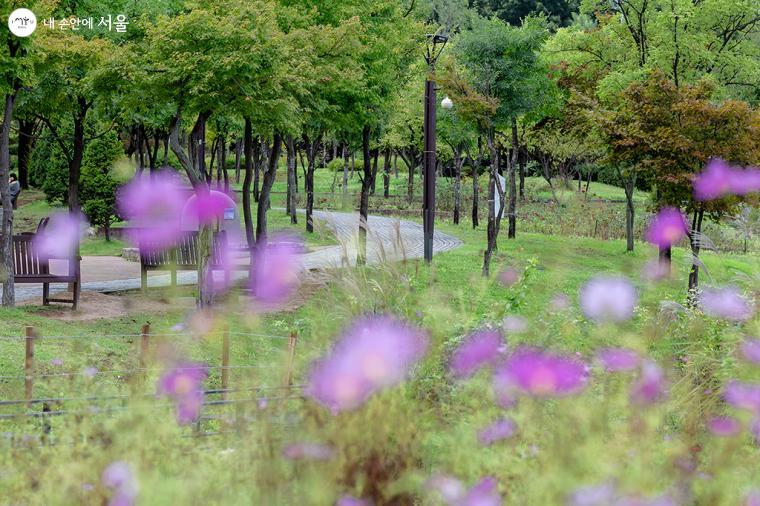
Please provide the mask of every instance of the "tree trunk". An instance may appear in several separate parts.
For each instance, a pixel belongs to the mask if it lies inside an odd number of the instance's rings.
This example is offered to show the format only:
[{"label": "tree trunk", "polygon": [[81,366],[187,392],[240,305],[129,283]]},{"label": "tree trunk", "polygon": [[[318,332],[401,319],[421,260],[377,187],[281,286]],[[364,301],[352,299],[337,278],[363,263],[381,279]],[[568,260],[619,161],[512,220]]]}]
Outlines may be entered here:
[{"label": "tree trunk", "polygon": [[292,136],[289,136],[286,144],[287,154],[287,159],[286,163],[287,167],[287,196],[288,214],[290,215],[292,224],[297,224],[297,211],[295,187],[296,185],[296,163],[295,142]]},{"label": "tree trunk", "polygon": [[252,249],[255,245],[251,207],[251,191],[253,176],[253,141],[252,124],[250,119],[246,117],[244,131],[244,161],[245,169],[242,194],[243,210],[247,244]]},{"label": "tree trunk", "polygon": [[508,238],[513,240],[516,236],[516,201],[517,197],[516,178],[516,172],[518,163],[519,149],[518,135],[516,118],[513,117],[511,130],[512,134],[512,151],[508,169],[509,173],[509,195]]},{"label": "tree trunk", "polygon": [[258,203],[260,195],[260,172],[262,167],[266,167],[267,163],[266,156],[268,152],[268,145],[263,135],[258,142],[258,154],[254,168],[254,175],[253,190],[254,200]]},{"label": "tree trunk", "polygon": [[344,163],[343,172],[343,191],[344,197],[347,193],[348,189],[348,180],[349,160],[350,154],[349,156],[348,145],[344,143],[343,146],[343,152],[342,150]]},{"label": "tree trunk", "polygon": [[267,228],[267,211],[269,207],[271,190],[276,177],[277,166],[280,154],[281,142],[282,139],[280,134],[275,132],[273,138],[273,142],[267,170],[264,172],[261,191],[258,202],[256,238],[257,247],[266,244]]},{"label": "tree trunk", "polygon": [[393,158],[394,179],[398,179],[398,153],[394,153]]},{"label": "tree trunk", "polygon": [[518,150],[519,172],[519,197],[522,202],[525,198],[525,172],[527,160],[527,150],[523,147]]},{"label": "tree trunk", "polygon": [[360,214],[358,254],[357,259],[357,265],[365,265],[367,261],[367,245],[368,223],[368,210],[369,194],[371,189],[372,177],[372,169],[370,157],[370,135],[371,131],[369,125],[364,125],[362,133],[362,143],[364,160],[359,213]]},{"label": "tree trunk", "polygon": [[15,305],[14,275],[13,248],[12,244],[13,228],[13,211],[9,186],[10,156],[9,148],[11,124],[17,92],[5,95],[4,112],[2,126],[0,130],[0,198],[2,202],[2,222],[0,228],[0,277],[3,286],[2,305],[11,307]]},{"label": "tree trunk", "polygon": [[319,136],[312,141],[307,134],[303,134],[303,139],[306,146],[306,153],[308,165],[306,175],[305,189],[307,194],[306,217],[306,229],[308,233],[313,233],[314,229],[312,216],[313,212],[314,198],[314,182],[315,160],[316,154],[314,153],[319,142]]},{"label": "tree trunk", "polygon": [[33,150],[36,139],[36,133],[38,122],[34,120],[19,120],[19,130],[17,154],[17,168],[19,180],[22,189],[29,189],[29,175],[28,171],[30,156]]},{"label": "tree trunk", "polygon": [[463,162],[462,159],[462,150],[461,145],[454,147],[455,180],[454,189],[454,213],[453,218],[454,224],[459,224],[460,218],[461,196],[461,171]]},{"label": "tree trunk", "polygon": [[[490,153],[490,169],[489,192],[489,208],[487,232],[487,246],[484,256],[484,261],[482,271],[484,277],[489,275],[490,271],[490,264],[493,253],[497,248],[497,240],[500,227],[500,223],[504,210],[506,202],[504,191],[499,181],[498,164],[498,154],[495,146],[493,131],[488,133],[488,145]],[[500,205],[498,214],[495,208],[495,201],[493,197],[494,190],[496,190]]]},{"label": "tree trunk", "polygon": [[70,212],[78,214],[82,211],[79,198],[79,189],[81,169],[85,146],[84,133],[85,121],[89,105],[83,97],[78,97],[78,108],[74,118],[73,149],[69,165],[68,207]]},{"label": "tree trunk", "polygon": [[376,186],[377,172],[379,153],[379,149],[375,149],[372,155],[373,160],[372,163],[372,177],[371,184],[370,195],[375,195],[376,191]]},{"label": "tree trunk", "polygon": [[[691,239],[690,243],[693,256],[695,260],[698,258],[700,251],[700,238],[703,219],[704,211],[701,207],[695,213],[692,224]],[[699,267],[696,261],[693,261],[689,277],[688,286],[690,292],[697,290],[699,285]]]},{"label": "tree trunk", "polygon": [[235,180],[236,184],[240,184],[241,160],[241,142],[238,138],[235,143]]},{"label": "tree trunk", "polygon": [[635,211],[633,199],[634,185],[635,184],[634,180],[630,179],[625,183],[626,205],[626,251],[634,251],[634,225]]},{"label": "tree trunk", "polygon": [[416,157],[414,153],[410,149],[409,157],[408,161],[405,157],[404,159],[408,167],[407,195],[407,198],[409,203],[413,202],[414,194],[414,178],[416,166]]},{"label": "tree trunk", "polygon": [[384,194],[384,198],[389,198],[390,174],[391,152],[390,148],[386,148],[384,155],[384,173],[383,178]]}]

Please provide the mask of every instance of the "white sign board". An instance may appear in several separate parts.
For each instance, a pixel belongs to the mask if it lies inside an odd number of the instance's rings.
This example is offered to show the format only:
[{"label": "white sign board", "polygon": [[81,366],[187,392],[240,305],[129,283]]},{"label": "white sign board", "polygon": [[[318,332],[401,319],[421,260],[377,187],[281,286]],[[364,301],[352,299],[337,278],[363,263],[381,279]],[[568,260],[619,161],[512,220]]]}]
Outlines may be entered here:
[{"label": "white sign board", "polygon": [[[494,199],[495,216],[499,216],[499,213],[501,204],[498,190],[496,186],[494,186],[494,190],[492,198]],[[500,175],[497,175],[497,184],[499,184],[505,194],[505,202],[506,200],[506,183],[505,178]]]}]

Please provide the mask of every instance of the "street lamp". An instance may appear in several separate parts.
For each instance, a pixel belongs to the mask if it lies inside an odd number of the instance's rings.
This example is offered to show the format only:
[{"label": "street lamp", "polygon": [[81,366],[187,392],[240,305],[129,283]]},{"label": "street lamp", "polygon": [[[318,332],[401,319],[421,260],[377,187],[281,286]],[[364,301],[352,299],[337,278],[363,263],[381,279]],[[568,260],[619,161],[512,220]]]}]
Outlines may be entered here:
[{"label": "street lamp", "polygon": [[[423,196],[424,259],[427,264],[432,263],[435,210],[436,140],[436,110],[435,63],[443,50],[448,41],[448,37],[440,34],[428,34],[426,48],[425,60],[429,68],[428,76],[425,83],[423,175],[424,179]],[[450,100],[447,96],[445,100]]]},{"label": "street lamp", "polygon": [[447,95],[441,102],[441,107],[446,110],[449,110],[453,108],[453,102]]}]

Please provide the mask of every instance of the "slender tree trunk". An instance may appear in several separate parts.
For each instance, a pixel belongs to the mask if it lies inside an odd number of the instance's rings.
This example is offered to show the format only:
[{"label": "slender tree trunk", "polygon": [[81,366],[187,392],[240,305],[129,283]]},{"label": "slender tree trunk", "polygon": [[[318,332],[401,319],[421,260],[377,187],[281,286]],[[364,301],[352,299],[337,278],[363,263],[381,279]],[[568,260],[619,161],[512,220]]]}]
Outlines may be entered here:
[{"label": "slender tree trunk", "polygon": [[461,196],[461,173],[463,161],[462,158],[461,145],[457,145],[454,149],[455,178],[454,191],[454,213],[453,218],[454,224],[459,224],[460,218]]},{"label": "slender tree trunk", "polygon": [[634,182],[633,180],[628,180],[625,185],[626,203],[626,239],[627,243],[626,248],[627,251],[634,251],[634,227],[635,209],[633,200]]},{"label": "slender tree trunk", "polygon": [[84,98],[78,97],[78,107],[74,119],[73,147],[72,156],[69,166],[68,208],[73,213],[77,213],[81,212],[81,207],[79,197],[79,189],[81,169],[85,146],[84,133],[85,121],[89,105]]},{"label": "slender tree trunk", "polygon": [[241,162],[241,142],[238,138],[235,143],[235,180],[236,184],[240,184]]},{"label": "slender tree trunk", "polygon": [[390,175],[391,153],[390,148],[386,148],[384,155],[384,169],[383,178],[384,194],[384,198],[389,198]]},{"label": "slender tree trunk", "polygon": [[9,185],[10,159],[9,145],[10,141],[10,132],[17,91],[5,96],[4,112],[2,126],[0,130],[0,198],[2,202],[2,222],[0,228],[0,279],[3,287],[2,306],[15,306],[14,273],[13,250],[12,242],[13,230],[13,211]]},{"label": "slender tree trunk", "polygon": [[375,149],[372,155],[372,177],[370,191],[370,195],[375,195],[376,191],[376,186],[377,172],[379,153],[379,149]]},{"label": "slender tree trunk", "polygon": [[394,178],[398,180],[398,153],[394,151],[393,158],[393,162]]},{"label": "slender tree trunk", "polygon": [[360,220],[359,227],[359,240],[357,261],[357,265],[365,265],[367,261],[367,245],[368,223],[368,204],[372,181],[372,169],[370,157],[370,135],[371,131],[369,125],[364,125],[362,133],[362,142],[364,163],[363,164],[363,173],[361,189],[359,216]]},{"label": "slender tree trunk", "polygon": [[262,136],[258,144],[258,151],[257,162],[254,168],[254,175],[253,190],[254,200],[258,203],[260,195],[260,170],[267,165],[266,155],[268,151],[268,145],[266,140]]},{"label": "slender tree trunk", "polygon": [[36,133],[38,122],[34,120],[19,120],[19,130],[17,154],[17,168],[19,180],[22,189],[29,189],[29,175],[28,171],[30,156],[33,150],[36,139]]},{"label": "slender tree trunk", "polygon": [[286,144],[287,154],[287,194],[288,212],[291,218],[291,224],[297,224],[297,212],[295,186],[296,186],[296,163],[295,142],[292,136],[289,136]]},{"label": "slender tree trunk", "polygon": [[519,149],[518,135],[516,118],[513,117],[511,129],[512,137],[512,151],[508,169],[509,185],[508,234],[508,239],[514,239],[516,236],[516,201],[517,197],[516,178],[516,172],[518,163]]},{"label": "slender tree trunk", "polygon": [[356,166],[355,159],[355,152],[351,150],[350,155],[351,164],[350,171],[350,179],[353,180],[354,175]]},{"label": "slender tree trunk", "polygon": [[692,224],[691,239],[690,243],[693,256],[695,260],[692,263],[688,284],[689,291],[692,292],[698,289],[699,283],[699,267],[696,261],[700,252],[700,241],[701,231],[704,213],[704,211],[700,206],[700,209],[695,211],[695,213]]},{"label": "slender tree trunk", "polygon": [[308,164],[306,175],[306,180],[305,184],[307,196],[306,217],[306,229],[308,233],[313,233],[314,229],[312,216],[313,212],[314,198],[314,182],[315,160],[316,155],[315,151],[319,141],[319,136],[312,141],[307,134],[303,134],[303,139],[306,146],[306,152]]},{"label": "slender tree trunk", "polygon": [[[497,248],[497,242],[500,226],[500,221],[504,212],[506,201],[504,191],[499,181],[498,164],[498,154],[495,145],[493,132],[488,132],[488,145],[490,153],[490,169],[489,192],[489,208],[487,232],[487,247],[485,252],[482,273],[484,277],[489,275],[490,271],[490,264],[493,253]],[[496,191],[500,206],[497,214],[495,207],[494,191]]]},{"label": "slender tree trunk", "polygon": [[344,163],[343,172],[343,192],[344,196],[347,195],[348,189],[348,180],[349,160],[350,154],[349,156],[348,146],[345,142],[343,145],[343,151],[342,151]]},{"label": "slender tree trunk", "polygon": [[275,180],[278,162],[280,155],[281,143],[282,139],[280,134],[275,132],[273,138],[273,142],[267,170],[263,175],[262,187],[258,202],[256,238],[257,247],[266,243],[267,231],[267,211],[270,205],[270,196],[272,187]]},{"label": "slender tree trunk", "polygon": [[519,169],[519,197],[521,201],[525,201],[525,182],[527,157],[528,151],[523,147],[518,151]]},{"label": "slender tree trunk", "polygon": [[246,117],[244,131],[244,158],[245,170],[242,196],[244,220],[246,233],[246,237],[249,248],[253,248],[255,244],[251,207],[251,190],[253,178],[253,167],[254,163],[252,123],[250,119]]}]

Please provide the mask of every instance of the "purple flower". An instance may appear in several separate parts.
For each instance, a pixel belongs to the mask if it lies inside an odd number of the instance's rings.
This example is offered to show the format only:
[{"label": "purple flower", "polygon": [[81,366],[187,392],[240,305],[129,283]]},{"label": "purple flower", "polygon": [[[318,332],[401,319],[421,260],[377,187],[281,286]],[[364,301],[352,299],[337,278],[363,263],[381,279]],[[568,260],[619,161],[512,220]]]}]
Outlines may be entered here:
[{"label": "purple flower", "polygon": [[526,319],[522,317],[518,316],[508,316],[503,319],[502,326],[504,330],[505,334],[518,334],[526,331],[528,327],[528,323]]},{"label": "purple flower", "polygon": [[552,310],[558,312],[564,311],[569,308],[571,303],[570,299],[566,294],[562,293],[555,293],[552,297],[550,304]]},{"label": "purple flower", "polygon": [[650,223],[646,233],[646,240],[662,249],[669,247],[681,241],[688,234],[688,225],[680,210],[672,207],[668,207],[660,210]]},{"label": "purple flower", "polygon": [[741,425],[739,421],[732,417],[722,416],[711,417],[707,422],[707,427],[713,435],[724,437],[736,436],[741,430]]},{"label": "purple flower", "polygon": [[615,322],[622,322],[631,318],[638,298],[635,288],[627,279],[620,277],[597,277],[584,285],[580,292],[580,302],[583,313],[589,318],[598,322],[610,321]]},{"label": "purple flower", "polygon": [[653,282],[662,280],[668,278],[671,273],[671,265],[666,261],[656,259],[646,263],[643,267],[642,272],[642,277],[644,280]]},{"label": "purple flower", "polygon": [[372,500],[367,500],[359,499],[349,495],[347,495],[342,497],[336,502],[335,506],[372,506],[373,504]]},{"label": "purple flower", "polygon": [[376,391],[399,383],[405,379],[413,365],[423,357],[427,349],[428,339],[424,332],[396,319],[385,316],[374,316],[357,319],[346,331],[336,344],[330,355],[316,362],[312,369],[306,391],[308,396],[328,408],[334,413],[359,407]]},{"label": "purple flower", "polygon": [[452,372],[456,377],[463,378],[470,377],[481,367],[494,364],[502,351],[503,353],[505,344],[501,335],[498,331],[492,330],[481,330],[473,333],[469,336],[458,346],[453,355],[450,364],[450,368]]},{"label": "purple flower", "polygon": [[44,257],[58,259],[65,259],[74,255],[84,234],[87,224],[83,217],[79,215],[66,212],[59,212],[50,216],[47,226],[34,236],[33,243],[34,247],[38,253]]},{"label": "purple flower", "polygon": [[512,437],[517,431],[517,425],[511,418],[501,418],[478,432],[478,440],[482,446],[489,446],[496,442]]},{"label": "purple flower", "polygon": [[641,360],[638,354],[633,350],[625,348],[603,348],[597,354],[597,359],[606,370],[610,372],[616,372],[633,370],[638,366]]},{"label": "purple flower", "polygon": [[118,200],[118,205],[121,215],[131,221],[130,239],[145,250],[159,251],[172,247],[183,234],[181,223],[182,212],[187,199],[175,177],[167,172],[161,172],[149,178],[136,178],[122,188]]},{"label": "purple flower", "polygon": [[539,397],[554,397],[575,394],[586,388],[588,377],[588,367],[582,362],[573,358],[569,358],[530,348],[521,348],[512,355],[506,361],[495,373],[495,384],[512,387],[526,394]]},{"label": "purple flower", "polygon": [[457,504],[457,502],[465,496],[465,487],[459,480],[451,476],[443,474],[437,474],[430,477],[426,483],[426,487],[439,493],[442,499],[448,504]]},{"label": "purple flower", "polygon": [[115,461],[108,466],[102,473],[101,480],[104,486],[115,490],[108,504],[110,506],[132,506],[135,502],[137,495],[137,481],[130,467],[126,462],[120,461]]},{"label": "purple flower", "polygon": [[196,363],[182,363],[163,375],[159,380],[157,388],[159,394],[172,398],[176,404],[176,416],[178,424],[183,425],[195,422],[198,418],[202,409],[204,397],[202,383],[208,376],[208,370],[205,365]]},{"label": "purple flower", "polygon": [[745,359],[756,364],[760,364],[760,340],[756,339],[747,339],[740,345],[741,353]]},{"label": "purple flower", "polygon": [[616,488],[612,482],[605,482],[598,485],[585,486],[577,489],[571,493],[566,502],[567,506],[607,506],[614,503],[616,495]]},{"label": "purple flower", "polygon": [[332,458],[337,454],[334,448],[328,445],[316,443],[300,442],[288,444],[282,452],[284,458],[291,460],[328,460]]},{"label": "purple flower", "polygon": [[754,438],[756,443],[760,442],[760,419],[754,419],[750,424],[749,428],[749,432],[753,437]]},{"label": "purple flower", "polygon": [[746,495],[744,501],[744,506],[760,506],[760,490],[756,489],[751,489]]},{"label": "purple flower", "polygon": [[198,229],[200,225],[214,224],[223,219],[226,209],[235,209],[236,205],[233,199],[229,196],[219,191],[205,189],[202,193],[197,193],[189,198],[184,205],[182,216],[183,229]]},{"label": "purple flower", "polygon": [[50,360],[50,364],[54,366],[63,366],[64,362],[61,358],[54,358]]},{"label": "purple flower", "polygon": [[659,401],[665,397],[667,384],[664,372],[659,365],[650,360],[645,360],[641,365],[641,369],[639,377],[636,382],[632,385],[630,395],[632,403],[641,406],[647,406]]},{"label": "purple flower", "polygon": [[727,403],[733,407],[752,411],[756,413],[760,413],[760,384],[744,383],[734,380],[730,380],[726,385],[724,391],[724,398]]},{"label": "purple flower", "polygon": [[279,235],[270,238],[268,243],[257,248],[253,256],[251,289],[258,303],[265,308],[275,308],[286,302],[299,286],[301,269],[299,256],[303,249],[302,241],[295,236]]},{"label": "purple flower", "polygon": [[735,194],[740,196],[760,191],[760,168],[756,167],[749,167],[743,170],[736,169],[730,181],[731,191]]},{"label": "purple flower", "polygon": [[733,184],[735,177],[733,170],[725,160],[714,158],[709,161],[704,171],[695,177],[693,184],[694,195],[697,200],[704,201],[720,198],[731,193]]},{"label": "purple flower", "polygon": [[501,506],[502,502],[501,497],[497,489],[497,480],[493,477],[486,477],[470,489],[461,500],[456,502],[456,506]]},{"label": "purple flower", "polygon": [[738,288],[730,286],[722,288],[705,288],[700,296],[700,301],[704,312],[710,316],[736,322],[745,321],[752,317],[754,313],[754,307],[750,302],[742,296]]},{"label": "purple flower", "polygon": [[95,377],[98,373],[98,369],[92,366],[89,366],[82,370],[82,374],[86,377],[91,379]]},{"label": "purple flower", "polygon": [[499,282],[505,286],[509,287],[513,285],[519,281],[520,277],[520,272],[516,268],[512,267],[507,267],[506,269],[499,273],[498,278]]}]

